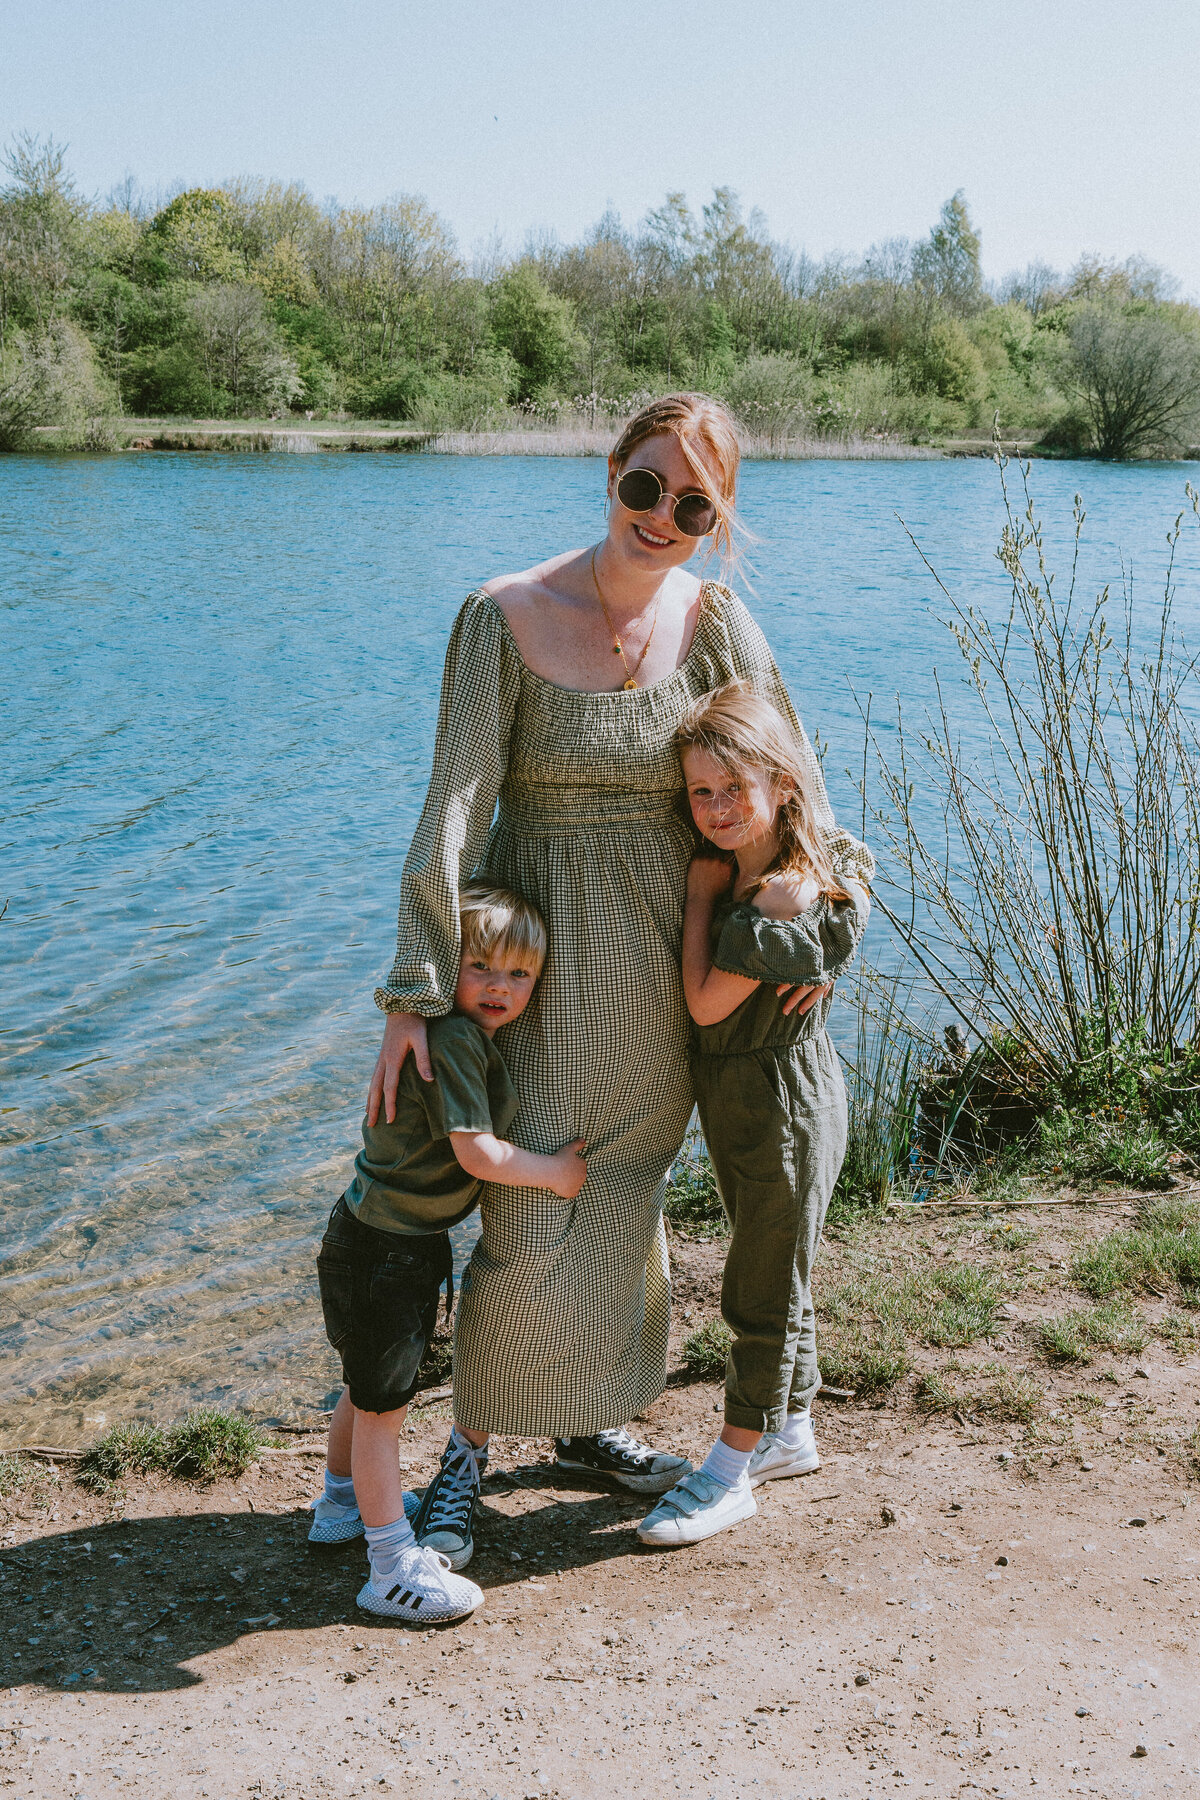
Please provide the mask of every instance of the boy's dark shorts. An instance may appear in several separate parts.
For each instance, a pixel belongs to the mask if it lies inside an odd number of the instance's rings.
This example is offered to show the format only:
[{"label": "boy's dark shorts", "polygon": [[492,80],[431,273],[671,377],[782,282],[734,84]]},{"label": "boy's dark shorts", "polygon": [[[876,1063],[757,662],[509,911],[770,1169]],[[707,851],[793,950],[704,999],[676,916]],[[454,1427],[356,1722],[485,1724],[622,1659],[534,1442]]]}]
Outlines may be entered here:
[{"label": "boy's dark shorts", "polygon": [[388,1413],[407,1404],[416,1390],[418,1368],[436,1323],[441,1288],[452,1280],[453,1262],[448,1232],[412,1235],[380,1230],[360,1223],[342,1197],[332,1210],[318,1257],[318,1278],[327,1337],[340,1358],[352,1404],[361,1411]]}]

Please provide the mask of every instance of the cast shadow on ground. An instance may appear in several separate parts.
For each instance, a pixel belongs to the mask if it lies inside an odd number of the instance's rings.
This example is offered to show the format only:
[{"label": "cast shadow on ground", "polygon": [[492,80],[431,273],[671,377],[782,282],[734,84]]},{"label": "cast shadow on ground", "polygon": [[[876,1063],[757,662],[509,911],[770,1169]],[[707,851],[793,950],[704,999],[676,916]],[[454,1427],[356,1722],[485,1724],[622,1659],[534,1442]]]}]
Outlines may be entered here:
[{"label": "cast shadow on ground", "polygon": [[[0,1685],[119,1692],[174,1690],[199,1684],[204,1677],[185,1664],[256,1632],[310,1630],[341,1623],[373,1628],[391,1624],[356,1610],[355,1597],[366,1573],[362,1540],[331,1550],[315,1551],[306,1542],[310,1519],[306,1508],[283,1514],[207,1513],[107,1522],[29,1540],[0,1552]],[[536,1465],[488,1477],[476,1522],[476,1554],[469,1573],[489,1595],[535,1579],[640,1553],[633,1527],[651,1502],[633,1495],[570,1487],[562,1472]],[[490,1503],[517,1490],[557,1490],[534,1510],[511,1517]]]}]

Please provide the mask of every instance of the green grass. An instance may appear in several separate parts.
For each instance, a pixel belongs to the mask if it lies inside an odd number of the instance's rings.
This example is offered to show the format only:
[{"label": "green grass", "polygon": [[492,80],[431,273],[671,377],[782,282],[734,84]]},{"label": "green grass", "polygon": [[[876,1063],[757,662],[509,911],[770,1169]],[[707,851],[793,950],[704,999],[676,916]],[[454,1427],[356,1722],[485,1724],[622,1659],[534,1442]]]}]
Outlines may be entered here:
[{"label": "green grass", "polygon": [[1169,1165],[1171,1146],[1154,1125],[1145,1120],[1065,1112],[1040,1120],[1033,1158],[1042,1171],[1081,1188],[1090,1188],[1109,1180],[1129,1188],[1149,1190],[1170,1188],[1172,1181]]},{"label": "green grass", "polygon": [[1031,1422],[1044,1398],[1044,1390],[1027,1374],[1001,1371],[988,1383],[960,1386],[950,1370],[938,1370],[922,1375],[917,1385],[916,1400],[926,1411],[944,1414],[960,1413],[964,1417],[983,1415],[996,1420],[1027,1424]]},{"label": "green grass", "polygon": [[852,1328],[822,1336],[819,1358],[822,1379],[826,1385],[848,1389],[863,1397],[887,1391],[907,1374],[910,1365],[907,1347],[903,1334],[895,1330],[859,1331]]},{"label": "green grass", "polygon": [[0,1458],[0,1496],[6,1497],[22,1491],[31,1483],[31,1477],[37,1470],[31,1459],[13,1454],[2,1454]]},{"label": "green grass", "polygon": [[1138,1354],[1148,1342],[1149,1329],[1145,1319],[1124,1300],[1112,1299],[1090,1307],[1075,1309],[1057,1317],[1042,1320],[1037,1327],[1037,1340],[1040,1348],[1051,1361],[1087,1364],[1094,1350],[1107,1350],[1115,1353]]},{"label": "green grass", "polygon": [[79,1466],[78,1478],[82,1484],[100,1492],[129,1475],[159,1472],[208,1484],[222,1476],[237,1478],[250,1464],[263,1441],[262,1434],[247,1421],[210,1409],[197,1409],[169,1429],[133,1423],[114,1426],[91,1447]]},{"label": "green grass", "polygon": [[1200,1208],[1191,1202],[1165,1201],[1146,1207],[1135,1227],[1109,1233],[1071,1259],[1071,1280],[1094,1299],[1102,1300],[1117,1294],[1144,1291],[1165,1293],[1177,1287],[1185,1304],[1200,1307]]},{"label": "green grass", "polygon": [[733,1342],[733,1334],[723,1320],[715,1319],[707,1322],[688,1335],[683,1344],[683,1361],[690,1373],[699,1379],[716,1379],[724,1375],[727,1357]]},{"label": "green grass", "polygon": [[1004,1282],[995,1275],[966,1263],[939,1267],[932,1280],[941,1297],[928,1296],[928,1317],[922,1321],[921,1332],[925,1342],[933,1346],[953,1348],[966,1347],[980,1337],[989,1335],[994,1325],[996,1309],[1004,1298]]}]

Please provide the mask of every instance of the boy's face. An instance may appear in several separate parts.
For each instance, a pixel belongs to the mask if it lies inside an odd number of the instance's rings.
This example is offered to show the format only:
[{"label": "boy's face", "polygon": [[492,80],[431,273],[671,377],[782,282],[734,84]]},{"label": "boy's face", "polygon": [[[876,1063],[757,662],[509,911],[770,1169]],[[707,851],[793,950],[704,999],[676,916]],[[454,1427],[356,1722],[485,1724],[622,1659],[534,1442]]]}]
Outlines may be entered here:
[{"label": "boy's face", "polygon": [[500,1027],[519,1017],[529,1001],[540,972],[539,967],[531,961],[495,950],[485,954],[468,951],[463,953],[455,995],[455,1008],[490,1036]]}]

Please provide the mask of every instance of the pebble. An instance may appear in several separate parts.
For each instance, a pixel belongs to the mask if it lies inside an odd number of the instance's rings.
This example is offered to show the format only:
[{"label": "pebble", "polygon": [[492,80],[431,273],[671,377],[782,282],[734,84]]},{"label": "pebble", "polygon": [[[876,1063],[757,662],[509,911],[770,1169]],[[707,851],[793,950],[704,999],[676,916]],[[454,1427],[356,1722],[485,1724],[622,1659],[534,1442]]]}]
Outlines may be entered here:
[{"label": "pebble", "polygon": [[1013,1452],[1006,1450],[998,1453],[996,1459],[999,1463],[1004,1464],[1013,1462]]},{"label": "pebble", "polygon": [[1085,1718],[1090,1716],[1089,1709],[1081,1706],[1076,1708],[1075,1715],[1078,1718]]},{"label": "pebble", "polygon": [[1009,1560],[1006,1555],[1001,1555],[996,1558],[996,1566],[1001,1567],[1008,1567]]},{"label": "pebble", "polygon": [[870,1680],[869,1674],[860,1672],[854,1678],[856,1687],[863,1687],[869,1684]]},{"label": "pebble", "polygon": [[884,1526],[890,1526],[896,1522],[896,1513],[890,1506],[884,1505],[881,1509],[881,1521]]},{"label": "pebble", "polygon": [[1085,1461],[1080,1464],[1081,1472],[1092,1472],[1094,1468],[1094,1464],[1088,1461]]},{"label": "pebble", "polygon": [[1132,1753],[1133,1757],[1138,1758],[1147,1756],[1148,1750],[1146,1745],[1139,1743],[1135,1747]]},{"label": "pebble", "polygon": [[1136,1516],[1129,1519],[1128,1523],[1132,1527],[1141,1528],[1146,1527],[1147,1521],[1146,1517]]}]

